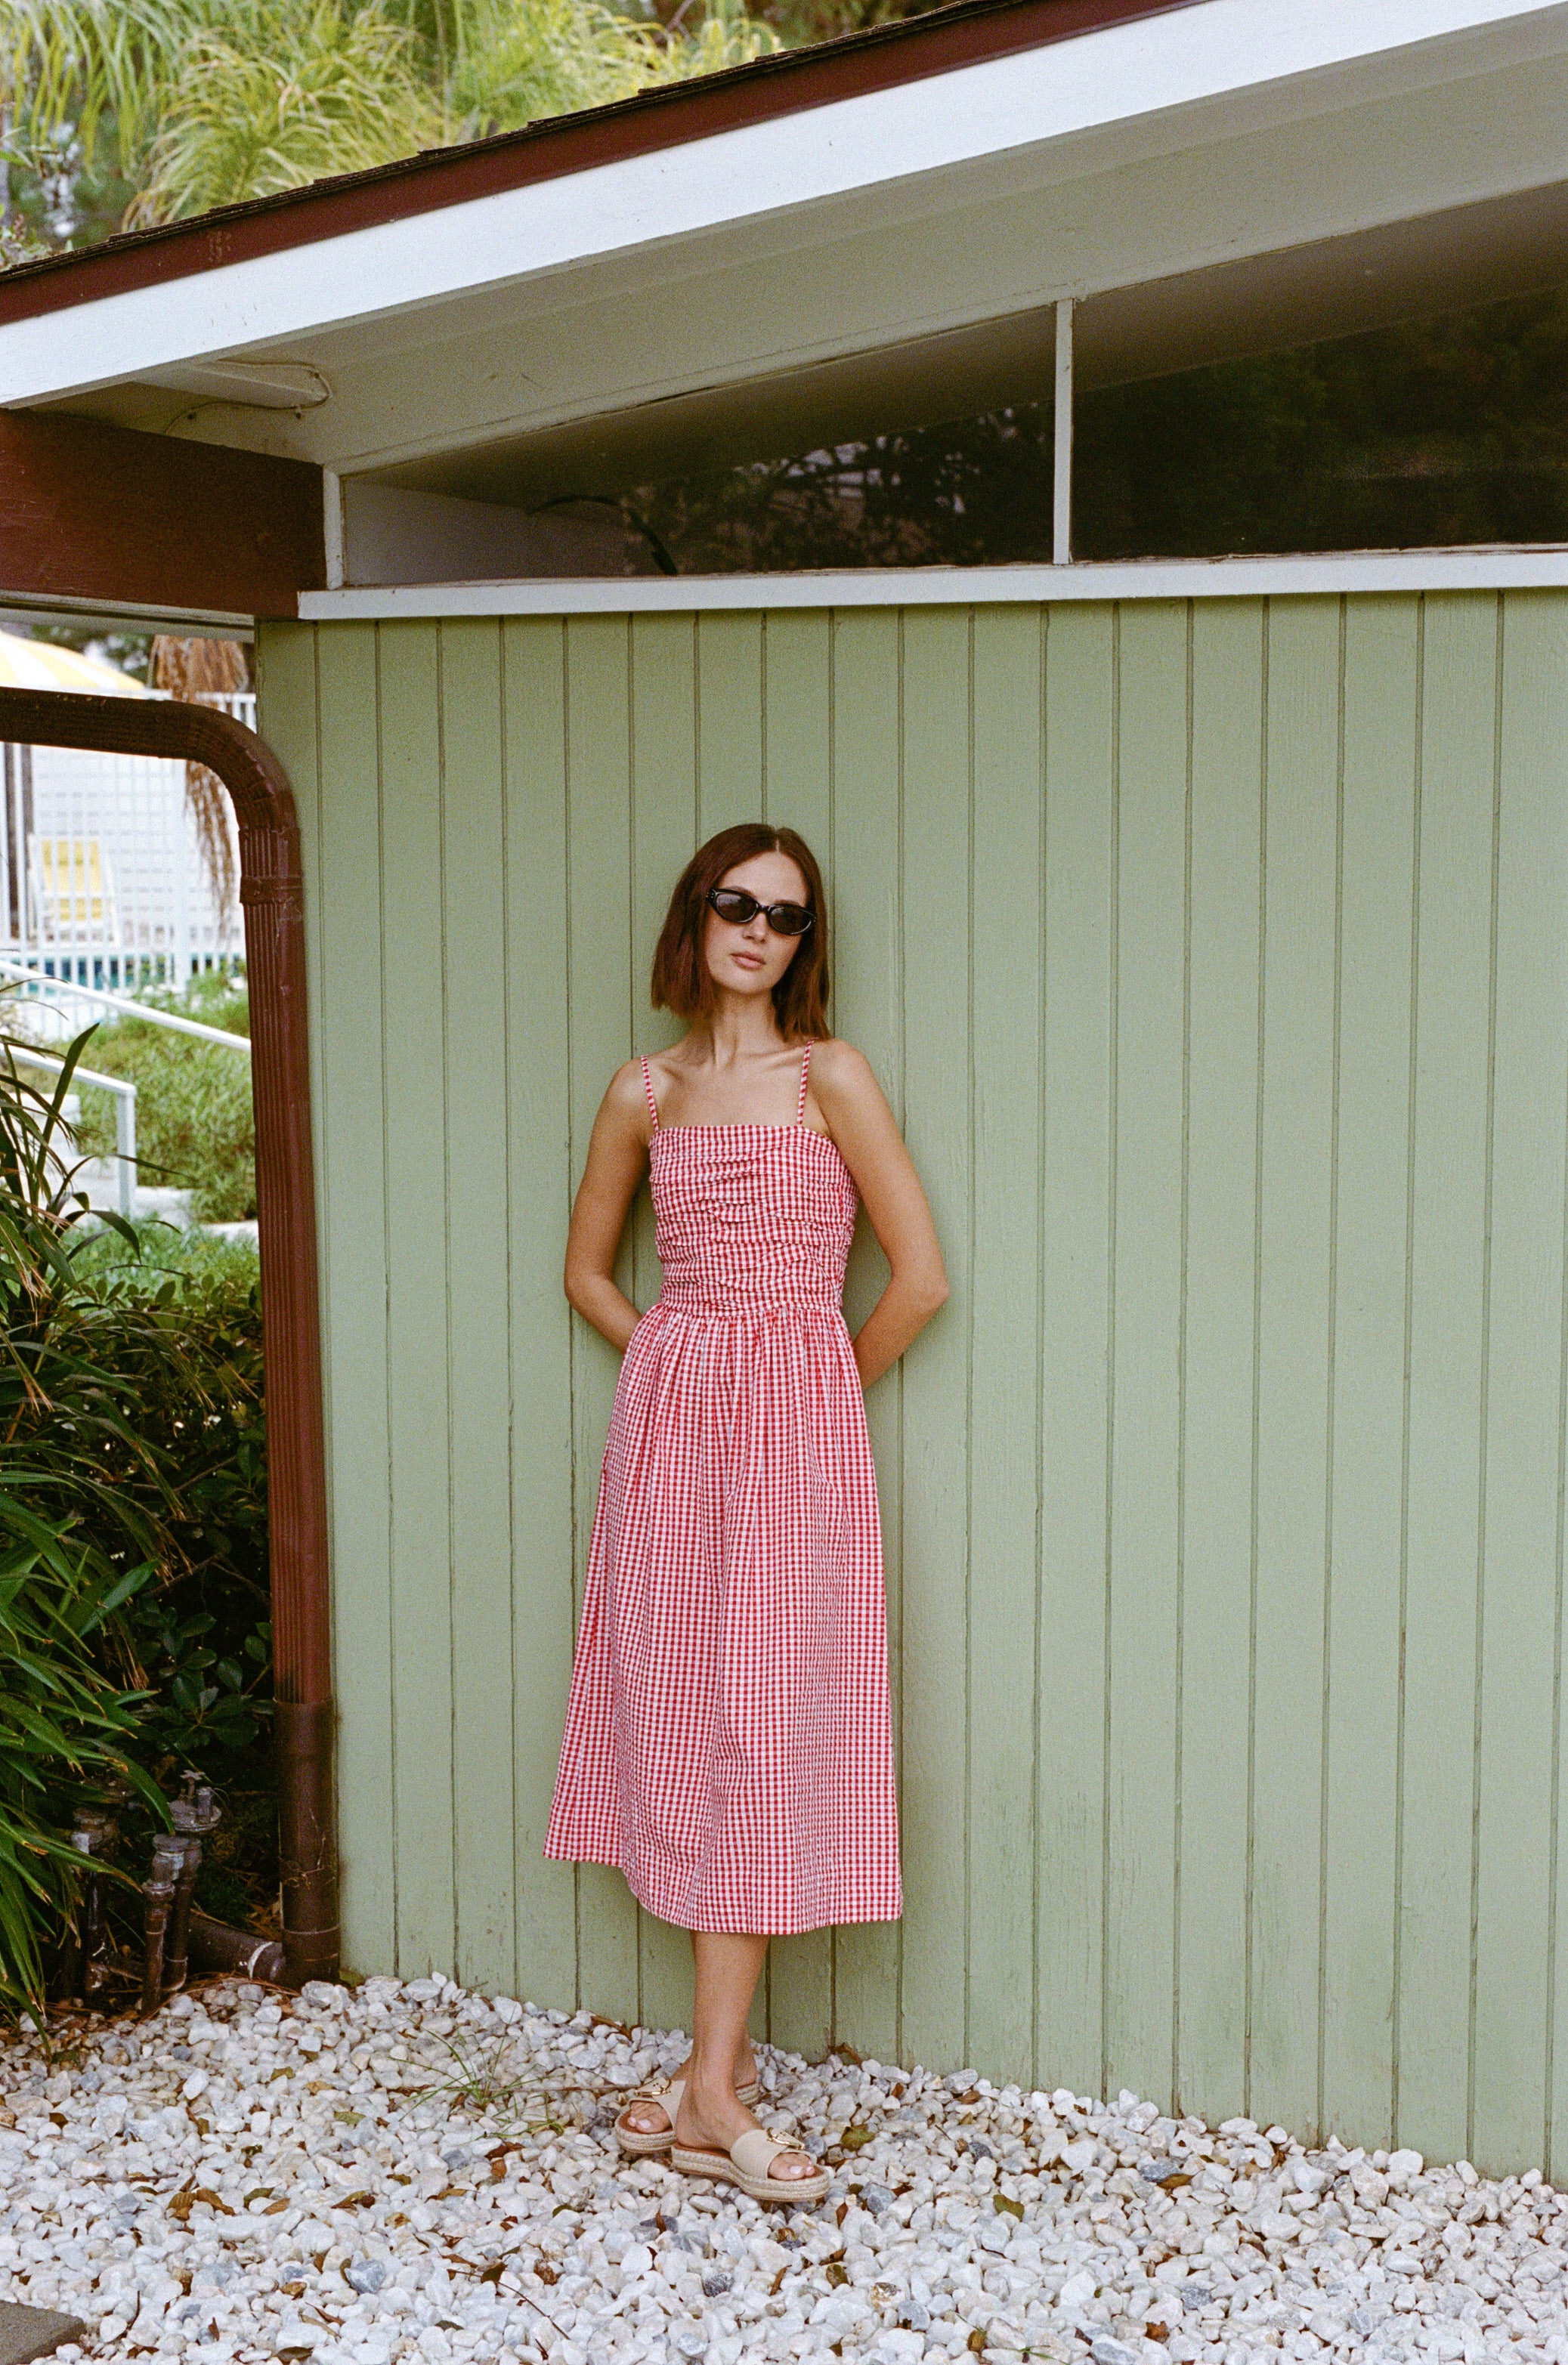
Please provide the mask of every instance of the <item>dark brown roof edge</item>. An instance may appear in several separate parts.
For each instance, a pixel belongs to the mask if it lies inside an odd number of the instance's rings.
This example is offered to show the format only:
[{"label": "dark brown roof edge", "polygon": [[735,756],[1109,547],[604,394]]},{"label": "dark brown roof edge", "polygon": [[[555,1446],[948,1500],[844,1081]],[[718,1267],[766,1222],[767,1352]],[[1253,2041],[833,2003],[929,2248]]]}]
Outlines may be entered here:
[{"label": "dark brown roof edge", "polygon": [[602,107],[531,124],[523,129],[313,183],[151,230],[122,234],[88,249],[18,266],[0,275],[0,325],[541,182],[739,128],[1194,5],[1197,0],[950,0],[931,12],[676,84],[663,85]]}]

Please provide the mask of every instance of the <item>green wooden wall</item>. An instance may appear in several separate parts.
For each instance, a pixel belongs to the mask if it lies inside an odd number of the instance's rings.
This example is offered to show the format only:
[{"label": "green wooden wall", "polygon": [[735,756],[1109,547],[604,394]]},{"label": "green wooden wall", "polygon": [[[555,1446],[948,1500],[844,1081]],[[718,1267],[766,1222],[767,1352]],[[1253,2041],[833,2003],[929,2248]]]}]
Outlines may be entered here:
[{"label": "green wooden wall", "polygon": [[[308,861],[349,1958],[668,2025],[688,2010],[685,1942],[633,1910],[618,1875],[540,1859],[614,1359],[560,1296],[564,1227],[593,1110],[616,1062],[667,1037],[645,1004],[648,959],[671,880],[696,840],[757,812],[803,829],[825,860],[838,922],[836,1024],[877,1066],[930,1190],[954,1284],[952,1302],[870,1404],[887,1541],[907,1886],[906,1921],[779,1943],[761,2012],[773,2038],[1101,2092],[1126,2086],[1187,2109],[1568,2174],[1568,2068],[1558,1870],[1564,1454],[1565,1110],[1568,1106],[1568,596],[1516,594],[269,627],[262,643],[263,726],[296,781]],[[657,1290],[645,1208],[627,1265],[642,1301]],[[874,1247],[852,1269],[851,1318],[878,1287]]]}]

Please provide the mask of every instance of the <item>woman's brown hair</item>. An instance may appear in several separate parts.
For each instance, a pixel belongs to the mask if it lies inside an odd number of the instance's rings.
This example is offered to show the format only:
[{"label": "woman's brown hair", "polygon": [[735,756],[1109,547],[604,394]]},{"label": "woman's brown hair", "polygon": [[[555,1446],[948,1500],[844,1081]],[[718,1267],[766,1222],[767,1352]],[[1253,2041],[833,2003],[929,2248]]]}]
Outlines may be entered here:
[{"label": "woman's brown hair", "polygon": [[830,992],[828,931],[824,892],[819,865],[805,841],[793,830],[752,822],[719,832],[698,850],[676,885],[654,958],[651,994],[653,1004],[689,1023],[713,1007],[717,992],[703,953],[709,893],[734,867],[760,854],[777,851],[795,863],[804,880],[815,925],[799,940],[797,953],[772,992],[777,1023],[786,1040],[823,1039],[830,1032],[824,1006]]}]

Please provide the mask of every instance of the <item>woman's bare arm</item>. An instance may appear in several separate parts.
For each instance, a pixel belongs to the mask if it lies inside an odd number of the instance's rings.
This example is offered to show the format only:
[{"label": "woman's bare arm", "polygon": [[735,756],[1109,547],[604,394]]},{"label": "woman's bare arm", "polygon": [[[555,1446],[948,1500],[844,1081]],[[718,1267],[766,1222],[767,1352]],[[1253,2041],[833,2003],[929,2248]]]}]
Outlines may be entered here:
[{"label": "woman's bare arm", "polygon": [[613,1272],[628,1214],[646,1168],[651,1128],[639,1063],[633,1061],[621,1068],[612,1081],[595,1120],[582,1180],[572,1209],[566,1259],[565,1290],[570,1304],[618,1351],[623,1353],[640,1317],[635,1307],[615,1283]]},{"label": "woman's bare arm", "polygon": [[927,1200],[885,1098],[867,1060],[848,1044],[833,1041],[819,1044],[812,1054],[811,1091],[857,1188],[875,1235],[890,1266],[890,1281],[854,1341],[854,1353],[864,1388],[893,1365],[950,1294]]}]

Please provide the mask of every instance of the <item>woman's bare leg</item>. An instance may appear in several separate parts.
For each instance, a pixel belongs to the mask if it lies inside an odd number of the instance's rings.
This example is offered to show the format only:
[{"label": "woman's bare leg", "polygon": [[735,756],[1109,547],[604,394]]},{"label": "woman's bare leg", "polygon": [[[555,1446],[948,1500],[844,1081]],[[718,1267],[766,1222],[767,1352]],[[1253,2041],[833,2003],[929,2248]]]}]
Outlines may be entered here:
[{"label": "woman's bare leg", "polygon": [[[731,2090],[751,2082],[756,2075],[756,2064],[745,2023],[761,1962],[760,1955],[740,2011],[731,2068]],[[622,2114],[627,2125],[640,2133],[661,2134],[669,2129],[669,2117],[659,2102],[651,2100],[633,2103]],[[697,2048],[695,2045],[682,2065],[671,2074],[676,2081],[690,2081]],[[703,2023],[702,1990],[699,1978],[697,2008],[694,2013],[694,2029],[700,2029]],[[757,1945],[766,1953],[767,1940],[742,1939],[739,1943],[744,1946]],[[694,1950],[698,1940],[693,1933]]]},{"label": "woman's bare leg", "polygon": [[[736,2100],[734,2071],[738,2051],[745,2042],[746,2020],[769,1943],[766,1936],[694,1932],[692,1937],[695,1975],[693,2045],[676,2129],[678,2142],[695,2149],[727,2150],[744,2131],[757,2124],[755,2115]],[[815,2164],[803,2154],[788,2153],[775,2160],[769,2172],[778,2181],[786,2182],[815,2174]]]},{"label": "woman's bare leg", "polygon": [[[622,2115],[628,2126],[640,2133],[663,2134],[669,2130],[669,2116],[659,2101],[649,2099],[630,2103]],[[756,2076],[756,2062],[750,2041],[744,2028],[736,2051],[732,2082],[736,2090],[752,2082]],[[670,2074],[672,2081],[688,2081],[691,2076],[692,2056],[689,2052],[682,2064]]]}]

